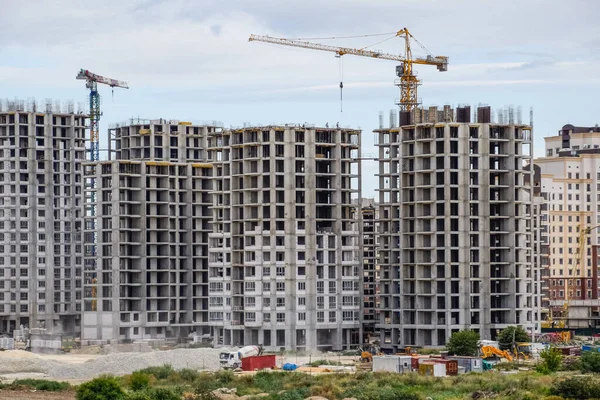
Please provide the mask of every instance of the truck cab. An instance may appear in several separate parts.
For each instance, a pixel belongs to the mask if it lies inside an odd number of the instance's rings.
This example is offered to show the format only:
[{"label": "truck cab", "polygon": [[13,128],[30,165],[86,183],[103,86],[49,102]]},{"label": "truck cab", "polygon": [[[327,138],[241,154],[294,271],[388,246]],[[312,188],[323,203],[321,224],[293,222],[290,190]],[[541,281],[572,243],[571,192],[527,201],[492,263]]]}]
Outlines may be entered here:
[{"label": "truck cab", "polygon": [[225,369],[239,369],[242,365],[242,359],[246,357],[250,357],[260,355],[263,353],[263,348],[262,344],[257,346],[246,346],[239,349],[235,351],[227,352],[221,352],[219,358],[221,367]]},{"label": "truck cab", "polygon": [[224,352],[220,353],[220,364],[222,368],[227,369],[236,369],[241,367],[241,359],[239,356],[239,352],[235,351],[236,352]]}]

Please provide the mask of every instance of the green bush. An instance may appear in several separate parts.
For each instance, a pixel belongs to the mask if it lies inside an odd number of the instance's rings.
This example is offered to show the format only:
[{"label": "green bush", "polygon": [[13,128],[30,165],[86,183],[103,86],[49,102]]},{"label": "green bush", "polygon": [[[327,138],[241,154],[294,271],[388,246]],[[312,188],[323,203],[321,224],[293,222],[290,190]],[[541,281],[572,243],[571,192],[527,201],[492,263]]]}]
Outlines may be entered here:
[{"label": "green bush", "polygon": [[497,340],[501,349],[511,349],[514,341],[514,343],[529,342],[530,338],[528,333],[520,326],[509,326],[501,331],[497,338]]},{"label": "green bush", "polygon": [[150,385],[150,381],[151,375],[144,373],[140,371],[134,371],[129,378],[129,387],[134,391],[139,391],[147,389]]},{"label": "green bush", "polygon": [[196,400],[219,400],[219,397],[218,397],[210,390],[203,387],[197,387],[195,390]]},{"label": "green bush", "polygon": [[94,379],[88,382],[82,384],[77,388],[76,395],[76,400],[126,400],[126,395],[120,386],[117,380],[112,376],[106,376],[106,375]]},{"label": "green bush", "polygon": [[198,371],[193,369],[185,368],[178,371],[181,379],[185,382],[188,383],[192,383],[196,381],[199,377],[200,375]]},{"label": "green bush", "polygon": [[574,377],[561,380],[555,381],[551,390],[551,394],[563,397],[563,398],[580,400],[596,398],[600,398],[600,382],[593,380],[589,377]]},{"label": "green bush", "polygon": [[279,399],[282,400],[302,400],[310,396],[310,391],[308,388],[304,387],[302,388],[297,388],[290,390],[289,390],[284,393],[279,395]]},{"label": "green bush", "polygon": [[283,381],[285,378],[286,373],[282,372],[266,372],[262,371],[255,374],[254,379],[254,386],[258,387],[261,391],[268,392],[278,392],[284,389],[283,385]]},{"label": "green bush", "polygon": [[581,371],[585,373],[589,372],[598,373],[600,372],[600,352],[594,351],[586,351],[582,353],[580,360],[581,362]]},{"label": "green bush", "polygon": [[216,374],[205,372],[201,372],[195,382],[195,386],[194,389],[196,394],[204,393],[216,389],[220,386],[218,381],[214,378]]},{"label": "green bush", "polygon": [[337,366],[342,365],[340,362],[336,361],[330,361],[323,359],[318,359],[320,360],[316,360],[309,363],[308,366],[314,367],[318,367],[322,365],[330,365]]},{"label": "green bush", "polygon": [[214,373],[214,377],[218,383],[222,385],[226,385],[234,381],[235,377],[235,375],[233,371],[229,370],[221,370]]},{"label": "green bush", "polygon": [[161,366],[149,367],[135,372],[140,372],[145,374],[154,376],[157,379],[167,379],[171,373],[176,372],[170,364],[165,364]]},{"label": "green bush", "polygon": [[44,380],[36,379],[23,379],[19,380],[15,380],[11,385],[15,387],[21,386],[25,386],[34,389],[42,391],[54,391],[52,392],[68,390],[70,388],[70,384],[66,382],[60,382]]},{"label": "green bush", "polygon": [[180,400],[181,394],[177,392],[177,390],[169,388],[153,388],[148,391],[149,396],[150,400]]},{"label": "green bush", "polygon": [[540,353],[540,357],[543,361],[535,368],[538,372],[546,374],[553,373],[559,370],[561,366],[563,356],[561,352],[556,348],[551,348],[544,350]]},{"label": "green bush", "polygon": [[478,349],[478,342],[480,338],[479,334],[477,332],[470,330],[462,330],[464,331],[455,332],[452,334],[446,346],[448,351],[452,354],[463,356],[476,356]]},{"label": "green bush", "polygon": [[128,394],[126,398],[126,400],[152,400],[149,395],[146,391],[136,391],[138,392],[133,392]]}]

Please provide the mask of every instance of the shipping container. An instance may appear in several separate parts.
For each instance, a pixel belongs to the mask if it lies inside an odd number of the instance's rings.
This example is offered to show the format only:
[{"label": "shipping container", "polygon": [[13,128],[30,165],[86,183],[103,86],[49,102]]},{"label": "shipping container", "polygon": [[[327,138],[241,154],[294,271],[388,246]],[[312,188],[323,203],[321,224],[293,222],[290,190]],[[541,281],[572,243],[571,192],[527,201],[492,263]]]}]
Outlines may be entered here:
[{"label": "shipping container", "polygon": [[276,355],[263,355],[261,356],[256,356],[246,357],[242,359],[242,371],[253,371],[265,369],[273,369],[276,365]]},{"label": "shipping container", "polygon": [[446,365],[446,375],[457,375],[458,373],[458,361],[456,360],[452,360],[437,358],[433,358],[430,360],[437,363],[441,363]]},{"label": "shipping container", "polygon": [[419,365],[419,375],[430,376],[441,377],[446,376],[446,365],[442,363],[438,363],[432,361],[422,362]]},{"label": "shipping container", "polygon": [[382,371],[402,373],[409,372],[413,369],[411,364],[412,358],[411,356],[396,356],[392,355],[390,356],[373,356],[373,372]]},{"label": "shipping container", "polygon": [[464,367],[466,372],[483,372],[483,360],[478,357],[456,356],[452,356],[448,358],[457,361],[459,367]]},{"label": "shipping container", "polygon": [[411,365],[412,363],[412,368],[414,371],[418,371],[419,367],[419,364],[423,361],[430,360],[430,357],[428,356],[413,356],[412,358]]}]

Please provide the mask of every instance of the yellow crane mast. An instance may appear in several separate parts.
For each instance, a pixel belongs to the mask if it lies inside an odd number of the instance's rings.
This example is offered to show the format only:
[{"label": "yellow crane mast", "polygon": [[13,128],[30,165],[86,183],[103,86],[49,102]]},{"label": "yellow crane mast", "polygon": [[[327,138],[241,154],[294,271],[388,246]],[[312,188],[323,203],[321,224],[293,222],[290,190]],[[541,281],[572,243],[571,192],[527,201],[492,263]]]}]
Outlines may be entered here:
[{"label": "yellow crane mast", "polygon": [[[551,315],[550,320],[542,327],[551,327],[554,320],[558,319],[560,321],[555,321],[555,326],[559,327],[568,327],[570,302],[573,292],[577,289],[577,285],[571,283],[580,280],[581,284],[581,293],[583,294],[585,289],[584,284],[586,277],[581,268],[584,258],[588,235],[594,230],[600,227],[600,225],[591,227],[585,227],[582,223],[579,227],[577,252],[575,255],[576,260],[574,277],[565,278],[565,297],[560,318],[553,318]],[[556,324],[558,322],[558,326]]]},{"label": "yellow crane mast", "polygon": [[[421,82],[416,76],[413,71],[413,64],[428,65],[435,65],[439,71],[447,71],[448,63],[448,57],[444,56],[432,56],[414,37],[407,28],[403,28],[395,33],[392,37],[399,37],[404,38],[404,55],[399,55],[379,52],[362,48],[359,49],[333,46],[310,42],[283,38],[278,38],[269,36],[251,35],[248,41],[256,41],[280,45],[332,52],[339,57],[346,55],[351,55],[375,58],[400,62],[401,64],[396,67],[396,74],[400,78],[397,84],[400,88],[400,100],[398,104],[401,111],[412,111],[419,103],[417,95],[417,90]],[[425,58],[418,57],[413,59],[411,47],[411,39],[420,45],[428,54]],[[344,87],[341,82],[340,88]]]}]

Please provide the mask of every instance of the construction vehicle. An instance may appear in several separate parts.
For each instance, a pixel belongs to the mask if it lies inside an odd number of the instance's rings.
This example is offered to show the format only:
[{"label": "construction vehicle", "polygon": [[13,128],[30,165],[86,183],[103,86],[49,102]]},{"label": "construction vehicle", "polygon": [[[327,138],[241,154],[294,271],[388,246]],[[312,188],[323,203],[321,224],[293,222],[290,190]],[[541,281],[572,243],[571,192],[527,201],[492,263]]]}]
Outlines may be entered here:
[{"label": "construction vehicle", "polygon": [[524,359],[539,358],[540,353],[544,350],[548,348],[548,346],[541,343],[517,343],[513,352],[517,359]]},{"label": "construction vehicle", "polygon": [[236,351],[230,352],[224,352],[220,353],[220,364],[223,369],[237,369],[241,367],[243,358],[255,356],[259,356],[263,354],[263,348],[262,344],[257,346],[246,346],[241,348]]},{"label": "construction vehicle", "polygon": [[[413,70],[413,64],[428,65],[436,66],[439,71],[447,71],[448,63],[448,57],[444,56],[432,56],[427,49],[417,41],[406,27],[394,33],[390,33],[391,37],[380,41],[377,44],[395,37],[399,37],[404,38],[404,54],[400,55],[385,53],[378,51],[368,50],[367,47],[359,48],[349,48],[325,45],[311,42],[266,36],[251,35],[248,41],[256,41],[280,45],[332,52],[339,58],[345,55],[353,55],[400,62],[401,64],[396,67],[396,74],[400,79],[395,83],[400,89],[400,99],[397,103],[400,107],[400,111],[411,111],[419,105],[417,93],[417,89],[421,82],[416,76]],[[417,43],[426,53],[426,57],[422,58],[412,58],[411,39]],[[342,77],[340,77],[340,95],[343,88],[343,84]],[[382,36],[387,34],[378,34],[374,35],[362,35],[359,37],[376,36]]]},{"label": "construction vehicle", "polygon": [[493,357],[505,358],[505,359],[510,362],[514,361],[512,356],[508,351],[504,350],[499,350],[498,348],[491,346],[481,346],[480,349],[481,357],[485,359]]},{"label": "construction vehicle", "polygon": [[396,353],[396,355],[415,355],[417,354],[417,350],[414,348],[410,346],[406,346]]},{"label": "construction vehicle", "polygon": [[367,347],[362,348],[358,348],[361,354],[361,362],[365,363],[369,363],[373,361],[373,356],[382,355],[381,348],[376,344],[371,344]]}]

